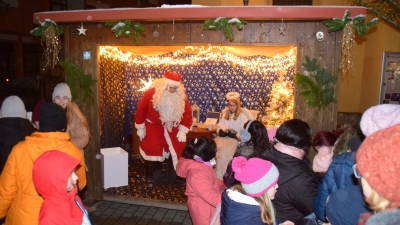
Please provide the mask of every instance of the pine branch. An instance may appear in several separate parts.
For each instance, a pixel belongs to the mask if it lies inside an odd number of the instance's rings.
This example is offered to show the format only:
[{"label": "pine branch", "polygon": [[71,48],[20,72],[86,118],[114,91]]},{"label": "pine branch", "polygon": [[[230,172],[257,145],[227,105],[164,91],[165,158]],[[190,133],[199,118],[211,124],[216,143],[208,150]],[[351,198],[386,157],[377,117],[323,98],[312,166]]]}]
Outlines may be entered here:
[{"label": "pine branch", "polygon": [[139,35],[145,37],[145,29],[143,25],[141,23],[137,22],[132,22],[128,20],[123,20],[119,22],[107,22],[106,21],[105,26],[112,26],[111,32],[112,31],[115,35],[116,37],[120,37],[124,36],[128,37],[132,37],[132,33],[137,46],[139,43]]},{"label": "pine branch", "polygon": [[317,108],[319,111],[325,108],[331,103],[336,103],[337,101],[334,96],[334,85],[337,81],[337,77],[333,76],[324,69],[320,68],[320,66],[316,64],[316,60],[314,57],[312,60],[307,56],[305,56],[306,62],[302,64],[306,70],[304,74],[295,73],[295,81],[298,86],[303,90],[298,94],[303,97],[306,101],[307,106],[313,108]]},{"label": "pine branch", "polygon": [[82,68],[75,64],[64,61],[60,61],[60,65],[63,67],[65,76],[65,82],[70,86],[72,97],[73,95],[77,102],[88,103],[94,103],[94,94],[91,87],[96,84],[97,80],[93,79],[90,75],[85,74]]},{"label": "pine branch", "polygon": [[357,35],[361,37],[368,33],[370,27],[374,26],[378,23],[378,19],[375,18],[370,21],[371,22],[365,23],[365,15],[357,15],[352,18],[349,18],[350,14],[350,10],[346,10],[343,18],[341,19],[335,18],[331,20],[329,20],[323,21],[323,24],[328,27],[328,32],[336,31],[344,29],[349,22],[354,24],[354,30]]},{"label": "pine branch", "polygon": [[221,17],[214,19],[206,20],[203,26],[203,30],[218,30],[222,29],[225,36],[228,40],[232,42],[234,39],[234,33],[231,25],[235,25],[238,30],[242,30],[245,24],[247,24],[247,21],[237,19],[237,18],[228,19],[226,18]]}]

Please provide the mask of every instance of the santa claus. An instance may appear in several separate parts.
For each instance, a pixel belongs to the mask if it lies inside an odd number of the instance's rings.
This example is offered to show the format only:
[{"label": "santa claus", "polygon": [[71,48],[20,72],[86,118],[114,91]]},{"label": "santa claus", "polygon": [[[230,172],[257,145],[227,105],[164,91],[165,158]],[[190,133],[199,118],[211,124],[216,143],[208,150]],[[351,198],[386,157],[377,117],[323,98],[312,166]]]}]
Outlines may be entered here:
[{"label": "santa claus", "polygon": [[181,155],[186,145],[186,134],[188,133],[192,123],[192,113],[190,104],[185,93],[185,88],[181,83],[182,75],[174,72],[166,72],[163,78],[154,81],[151,88],[145,92],[138,105],[136,116],[136,122],[137,134],[141,140],[140,149],[140,154],[145,160],[162,162],[167,158],[172,157],[173,166],[175,170],[178,159]]}]

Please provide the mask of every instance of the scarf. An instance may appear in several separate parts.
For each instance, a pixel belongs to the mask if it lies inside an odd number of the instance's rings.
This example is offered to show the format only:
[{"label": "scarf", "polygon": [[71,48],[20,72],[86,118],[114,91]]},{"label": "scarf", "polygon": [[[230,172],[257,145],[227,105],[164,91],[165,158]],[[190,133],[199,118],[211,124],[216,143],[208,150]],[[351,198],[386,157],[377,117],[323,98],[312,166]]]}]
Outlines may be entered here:
[{"label": "scarf", "polygon": [[277,142],[274,146],[278,151],[296,158],[300,160],[303,160],[303,158],[306,153],[304,150],[291,146],[286,145],[280,142]]},{"label": "scarf", "polygon": [[211,168],[213,168],[213,167],[216,163],[214,158],[209,161],[205,162],[202,160],[202,158],[196,155],[193,157],[194,160],[202,163]]},{"label": "scarf", "polygon": [[317,155],[314,157],[313,162],[312,169],[313,167],[314,172],[321,172],[325,173],[328,169],[329,166],[333,160],[333,148],[331,147],[323,146],[319,148],[318,151]]}]

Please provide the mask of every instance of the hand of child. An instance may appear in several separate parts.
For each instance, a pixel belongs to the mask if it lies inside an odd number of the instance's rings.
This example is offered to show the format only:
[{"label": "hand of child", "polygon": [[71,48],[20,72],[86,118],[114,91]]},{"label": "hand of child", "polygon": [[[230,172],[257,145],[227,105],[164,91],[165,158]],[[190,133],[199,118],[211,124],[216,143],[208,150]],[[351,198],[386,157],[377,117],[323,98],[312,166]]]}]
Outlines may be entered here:
[{"label": "hand of child", "polygon": [[281,225],[294,225],[294,223],[290,221],[285,221],[285,222],[278,224]]}]

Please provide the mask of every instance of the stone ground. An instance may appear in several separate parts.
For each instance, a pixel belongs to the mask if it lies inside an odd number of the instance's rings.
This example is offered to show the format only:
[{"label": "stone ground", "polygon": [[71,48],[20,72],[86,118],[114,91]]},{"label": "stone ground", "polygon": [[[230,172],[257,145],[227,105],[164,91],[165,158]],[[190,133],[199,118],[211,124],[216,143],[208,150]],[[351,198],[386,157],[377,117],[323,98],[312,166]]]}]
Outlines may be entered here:
[{"label": "stone ground", "polygon": [[[161,225],[165,224],[174,225],[192,225],[188,210],[171,209],[155,206],[158,205],[164,205],[155,203],[154,206],[149,206],[126,203],[105,200],[101,201],[89,200],[85,200],[84,203],[89,213],[89,215],[92,225]],[[184,205],[183,207],[174,207],[184,209]]]}]

